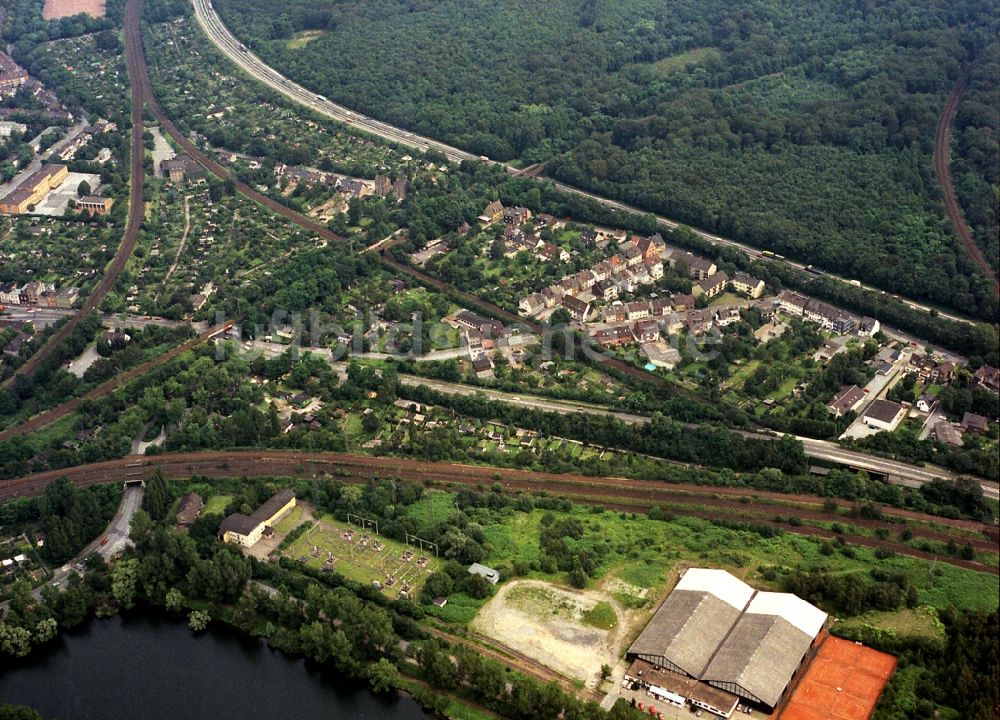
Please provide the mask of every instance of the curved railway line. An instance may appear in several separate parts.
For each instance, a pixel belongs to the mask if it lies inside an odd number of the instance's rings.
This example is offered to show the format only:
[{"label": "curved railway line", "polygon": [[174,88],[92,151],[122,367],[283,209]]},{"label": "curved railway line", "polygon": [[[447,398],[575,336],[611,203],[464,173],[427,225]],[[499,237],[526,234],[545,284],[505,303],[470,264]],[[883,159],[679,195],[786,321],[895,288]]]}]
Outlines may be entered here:
[{"label": "curved railway line", "polygon": [[[0,501],[37,495],[55,478],[65,476],[80,486],[148,477],[158,468],[170,479],[185,479],[197,474],[214,478],[247,476],[260,477],[279,476],[310,477],[329,476],[348,482],[366,482],[374,478],[393,477],[437,487],[469,487],[483,491],[498,482],[506,492],[543,493],[618,511],[642,513],[659,504],[675,514],[725,521],[739,520],[780,526],[788,532],[834,539],[838,534],[823,527],[808,527],[808,522],[828,521],[872,529],[881,527],[891,530],[900,528],[903,518],[916,523],[908,526],[917,538],[942,542],[969,542],[981,552],[996,552],[991,526],[916,514],[893,515],[894,507],[884,511],[892,521],[858,519],[789,504],[789,500],[820,509],[827,498],[749,491],[740,495],[741,489],[683,485],[657,481],[555,474],[385,457],[376,457],[334,453],[310,453],[250,450],[246,451],[213,451],[140,456],[50,471],[0,482]],[[941,556],[899,542],[846,532],[840,534],[856,545],[888,548],[902,555],[950,563],[959,567],[996,574],[999,569],[977,562]],[[806,521],[803,526],[776,523],[773,516],[790,514]]]},{"label": "curved railway line", "polygon": [[950,126],[956,114],[963,95],[969,85],[969,72],[965,71],[961,76],[946,101],[937,125],[934,159],[937,176],[943,192],[943,200],[947,214],[968,256],[994,283],[995,290],[1000,291],[1000,284],[997,280],[996,272],[973,237],[970,229],[964,219],[952,181],[950,163]]}]

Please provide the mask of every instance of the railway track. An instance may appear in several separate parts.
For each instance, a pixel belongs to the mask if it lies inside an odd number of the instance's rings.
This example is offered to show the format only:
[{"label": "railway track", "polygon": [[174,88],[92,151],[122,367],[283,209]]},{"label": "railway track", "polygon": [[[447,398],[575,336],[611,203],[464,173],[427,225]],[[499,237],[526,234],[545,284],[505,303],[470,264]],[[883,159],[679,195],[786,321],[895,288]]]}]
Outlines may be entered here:
[{"label": "railway track", "polygon": [[994,289],[1000,293],[1000,287],[995,270],[973,238],[971,231],[964,219],[952,181],[950,166],[950,127],[969,82],[969,72],[965,71],[961,76],[946,101],[937,125],[934,159],[937,176],[942,189],[945,208],[952,225],[970,259],[994,282]]},{"label": "railway track", "polygon": [[[2,384],[7,388],[16,376],[33,377],[41,364],[59,346],[86,315],[97,307],[112,288],[135,248],[145,211],[144,194],[144,177],[143,104],[147,97],[145,87],[137,84],[137,74],[144,65],[140,54],[126,47],[126,65],[132,91],[131,106],[130,181],[128,218],[122,240],[112,260],[98,284],[88,296],[79,310],[48,339],[18,370],[16,374]],[[125,19],[126,25],[138,23],[138,17],[126,11]]]},{"label": "railway track", "polygon": [[[647,513],[654,505],[662,505],[675,514],[722,521],[742,521],[780,526],[787,532],[830,539],[841,536],[857,545],[888,548],[899,554],[943,562],[978,571],[999,574],[997,568],[952,557],[941,557],[902,543],[845,532],[839,534],[825,528],[774,523],[773,515],[789,513],[789,506],[751,495],[750,502],[735,498],[728,500],[714,496],[718,488],[670,484],[652,481],[551,474],[446,463],[437,463],[399,458],[375,457],[333,453],[300,453],[292,451],[211,451],[139,456],[34,474],[0,483],[0,502],[40,494],[49,482],[64,475],[80,486],[147,477],[159,468],[170,479],[185,479],[197,474],[209,477],[263,477],[276,476],[319,477],[328,475],[347,482],[362,482],[389,476],[439,487],[468,487],[485,491],[498,481],[505,492],[544,493],[623,512]],[[942,532],[916,526],[910,527],[915,537],[944,541],[951,539],[960,543],[969,540],[967,524],[958,525],[963,534]],[[972,539],[973,546],[981,551],[996,551],[993,540]],[[862,527],[858,520],[830,513],[824,519]],[[897,524],[866,520],[864,527],[899,528]],[[947,520],[926,515],[926,521],[948,526]],[[981,525],[979,530],[985,534],[990,526]],[[799,519],[813,520],[813,514]],[[819,504],[825,499],[813,498]]]},{"label": "railway track", "polygon": [[0,432],[0,442],[16,436],[28,434],[59,420],[75,411],[84,400],[93,400],[107,395],[122,386],[164,364],[231,327],[232,322],[209,329],[200,335],[187,341],[152,359],[116,376],[112,379],[101,384],[82,396],[70,400],[56,407],[36,415],[21,423]]}]

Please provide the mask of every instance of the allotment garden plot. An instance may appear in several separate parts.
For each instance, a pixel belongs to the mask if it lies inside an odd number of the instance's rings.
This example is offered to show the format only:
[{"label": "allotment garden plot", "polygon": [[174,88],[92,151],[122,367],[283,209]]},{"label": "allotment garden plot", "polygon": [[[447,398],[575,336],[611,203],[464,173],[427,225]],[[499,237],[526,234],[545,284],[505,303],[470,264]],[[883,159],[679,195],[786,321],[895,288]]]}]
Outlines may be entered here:
[{"label": "allotment garden plot", "polygon": [[285,556],[322,571],[335,572],[357,582],[373,585],[392,598],[406,597],[415,598],[419,593],[428,575],[441,567],[441,563],[433,554],[383,537],[370,528],[363,529],[359,526],[335,520],[329,516],[324,516],[308,531],[283,552]]}]

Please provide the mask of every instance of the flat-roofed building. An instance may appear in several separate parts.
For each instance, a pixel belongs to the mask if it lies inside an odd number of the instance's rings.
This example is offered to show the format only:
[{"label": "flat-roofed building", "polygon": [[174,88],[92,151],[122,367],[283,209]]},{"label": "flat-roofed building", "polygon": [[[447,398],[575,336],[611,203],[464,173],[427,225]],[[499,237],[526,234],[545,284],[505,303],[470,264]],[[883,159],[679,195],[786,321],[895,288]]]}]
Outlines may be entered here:
[{"label": "flat-roofed building", "polygon": [[114,201],[113,199],[100,196],[89,195],[79,198],[76,202],[76,206],[78,211],[87,213],[91,215],[107,215],[110,211]]},{"label": "flat-roofed building", "polygon": [[906,414],[905,409],[898,403],[888,400],[880,399],[874,401],[865,412],[863,418],[864,424],[874,429],[891,432],[895,430]]}]

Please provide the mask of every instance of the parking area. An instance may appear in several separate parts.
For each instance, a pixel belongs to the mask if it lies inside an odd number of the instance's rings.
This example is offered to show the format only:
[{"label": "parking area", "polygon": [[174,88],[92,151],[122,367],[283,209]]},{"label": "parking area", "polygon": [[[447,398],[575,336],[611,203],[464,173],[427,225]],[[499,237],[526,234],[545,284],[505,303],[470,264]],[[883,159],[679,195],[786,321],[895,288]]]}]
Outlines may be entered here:
[{"label": "parking area", "polygon": [[100,185],[100,176],[95,174],[70,172],[62,183],[56,188],[50,191],[34,210],[35,214],[57,217],[63,216],[70,201],[78,198],[78,190],[81,183],[85,181],[91,189],[85,194],[96,194]]}]

